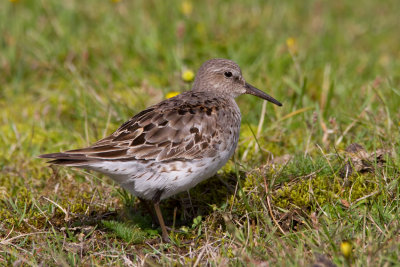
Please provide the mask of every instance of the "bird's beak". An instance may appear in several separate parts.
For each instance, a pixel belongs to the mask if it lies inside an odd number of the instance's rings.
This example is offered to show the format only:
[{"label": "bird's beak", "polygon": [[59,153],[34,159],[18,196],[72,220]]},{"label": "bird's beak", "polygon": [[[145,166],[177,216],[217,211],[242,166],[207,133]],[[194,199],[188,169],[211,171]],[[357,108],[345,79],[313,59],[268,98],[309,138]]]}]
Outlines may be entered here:
[{"label": "bird's beak", "polygon": [[246,82],[245,86],[246,90],[245,94],[250,94],[261,98],[273,103],[279,106],[282,106],[282,104],[278,101],[269,95],[262,91],[251,85]]}]

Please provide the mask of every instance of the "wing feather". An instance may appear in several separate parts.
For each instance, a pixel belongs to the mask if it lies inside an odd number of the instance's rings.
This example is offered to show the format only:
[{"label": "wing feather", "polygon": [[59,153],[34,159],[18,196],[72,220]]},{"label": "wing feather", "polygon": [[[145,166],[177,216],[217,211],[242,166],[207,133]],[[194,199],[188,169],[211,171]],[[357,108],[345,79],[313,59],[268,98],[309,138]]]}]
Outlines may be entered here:
[{"label": "wing feather", "polygon": [[163,161],[201,158],[202,157],[214,157],[218,151],[218,145],[223,137],[223,131],[227,131],[223,122],[229,107],[229,105],[224,105],[223,100],[204,96],[191,97],[201,92],[187,92],[175,97],[164,101],[139,113],[126,122],[111,135],[86,148],[72,150],[61,153],[43,155],[43,157],[56,159],[55,163],[63,164],[63,160],[80,162],[84,161],[109,160],[125,160],[130,159]]}]

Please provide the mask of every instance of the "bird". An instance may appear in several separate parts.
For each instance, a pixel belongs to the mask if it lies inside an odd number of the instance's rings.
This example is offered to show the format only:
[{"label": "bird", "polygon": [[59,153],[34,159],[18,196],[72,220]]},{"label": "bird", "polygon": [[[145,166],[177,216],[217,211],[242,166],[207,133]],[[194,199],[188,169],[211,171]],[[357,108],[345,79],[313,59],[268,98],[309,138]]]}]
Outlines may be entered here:
[{"label": "bird", "polygon": [[168,232],[159,205],[160,201],[181,192],[186,191],[214,175],[233,155],[238,143],[241,120],[241,114],[235,98],[244,94],[254,95],[282,107],[280,102],[266,93],[247,83],[238,64],[231,60],[219,58],[215,58],[205,61],[198,70],[191,89],[176,96],[162,101],[143,110],[125,122],[112,134],[87,147],[57,153],[43,154],[38,157],[49,159],[48,163],[97,171],[106,175],[118,183],[126,190],[140,199],[152,202],[161,228],[163,242],[169,242]]}]

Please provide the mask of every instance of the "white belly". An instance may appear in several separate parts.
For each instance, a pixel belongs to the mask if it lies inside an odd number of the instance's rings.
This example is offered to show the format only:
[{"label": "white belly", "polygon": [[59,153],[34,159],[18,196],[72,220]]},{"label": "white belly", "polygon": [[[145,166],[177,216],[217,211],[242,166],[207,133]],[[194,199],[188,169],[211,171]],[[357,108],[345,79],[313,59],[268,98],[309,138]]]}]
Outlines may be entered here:
[{"label": "white belly", "polygon": [[235,151],[237,140],[232,140],[232,142],[227,150],[221,152],[213,158],[207,158],[188,161],[175,161],[166,163],[151,161],[125,161],[117,162],[115,161],[94,163],[90,166],[84,167],[106,174],[121,185],[125,189],[134,195],[144,199],[152,199],[157,191],[162,191],[161,200],[181,192],[188,190],[204,180],[214,175],[228,161]]}]

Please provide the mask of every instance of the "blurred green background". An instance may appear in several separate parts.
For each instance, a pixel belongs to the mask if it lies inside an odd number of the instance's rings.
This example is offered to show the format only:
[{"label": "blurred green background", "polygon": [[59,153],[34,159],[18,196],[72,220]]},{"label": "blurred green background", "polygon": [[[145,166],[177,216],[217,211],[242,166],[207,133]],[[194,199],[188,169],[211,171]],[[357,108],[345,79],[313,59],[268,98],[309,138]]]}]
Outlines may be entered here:
[{"label": "blurred green background", "polygon": [[[284,107],[267,116],[267,122],[305,107],[320,108],[324,119],[334,117],[344,124],[350,123],[368,104],[374,109],[383,104],[393,113],[389,119],[397,119],[399,72],[399,6],[395,0],[378,3],[374,1],[351,2],[343,1],[288,1],[284,3],[277,1],[205,1],[201,3],[185,1],[110,1],[81,3],[76,1],[4,1],[0,10],[1,44],[0,62],[1,74],[1,102],[3,134],[15,135],[13,128],[32,145],[28,149],[45,149],[42,144],[52,145],[55,140],[48,143],[48,138],[59,138],[57,146],[81,140],[82,128],[86,127],[91,141],[100,136],[109,121],[112,125],[107,132],[146,106],[162,99],[167,92],[187,90],[191,87],[182,83],[180,73],[186,69],[196,70],[205,60],[215,57],[224,57],[238,62],[249,82],[266,91],[284,103]],[[247,122],[257,124],[260,114],[261,101],[248,96],[238,99]],[[2,145],[6,147],[18,141],[7,135]],[[290,121],[298,126],[304,125],[303,117],[297,121]],[[3,150],[4,157],[10,158],[10,154]],[[285,129],[292,130],[290,125],[285,125]]]},{"label": "blurred green background", "polygon": [[[399,161],[400,95],[400,5],[397,0],[333,1],[255,1],[197,1],[177,0],[169,1],[137,0],[105,1],[3,0],[0,5],[0,208],[0,238],[5,238],[14,231],[16,235],[49,229],[57,208],[52,202],[42,200],[45,196],[62,205],[75,207],[83,196],[89,199],[95,194],[97,206],[104,210],[121,207],[115,190],[107,197],[107,185],[86,185],[89,175],[63,169],[57,175],[48,168],[44,161],[34,158],[40,154],[85,146],[110,133],[126,120],[144,108],[165,98],[167,93],[189,90],[191,84],[182,80],[182,73],[187,70],[196,71],[204,61],[216,57],[232,59],[240,65],[246,81],[270,94],[284,104],[282,108],[267,104],[264,120],[260,123],[263,101],[251,96],[242,96],[237,99],[243,115],[241,142],[235,158],[241,171],[250,171],[266,163],[272,156],[279,157],[285,155],[309,155],[322,158],[356,141],[372,151],[379,147],[391,148],[394,163]],[[288,262],[307,265],[313,258],[313,254],[319,248],[333,257],[336,263],[347,263],[335,245],[325,247],[320,244],[298,250],[308,255],[303,262],[293,244],[289,242]],[[10,263],[24,255],[35,264],[35,254],[32,242],[55,244],[58,237],[56,233],[45,241],[39,238],[16,246],[32,251],[32,254],[2,247],[3,263]],[[51,259],[55,253],[69,263],[120,264],[111,257],[103,262],[63,253],[64,247],[60,245],[41,259],[46,263],[54,263]],[[360,264],[374,258],[376,264],[383,262],[388,253],[368,254],[362,249],[368,242],[364,239],[360,243]],[[247,256],[238,256],[229,248],[217,253],[216,260],[234,255],[245,262]],[[269,251],[272,264],[280,261],[281,251]],[[25,220],[30,224],[38,216],[45,222],[32,228],[23,224]],[[62,178],[59,192],[54,194],[54,175]],[[268,153],[258,153],[253,134]],[[179,252],[167,251],[164,257],[186,263],[171,256]],[[196,247],[196,255],[200,255],[201,247]],[[388,234],[386,240],[395,240],[393,236]]]}]

